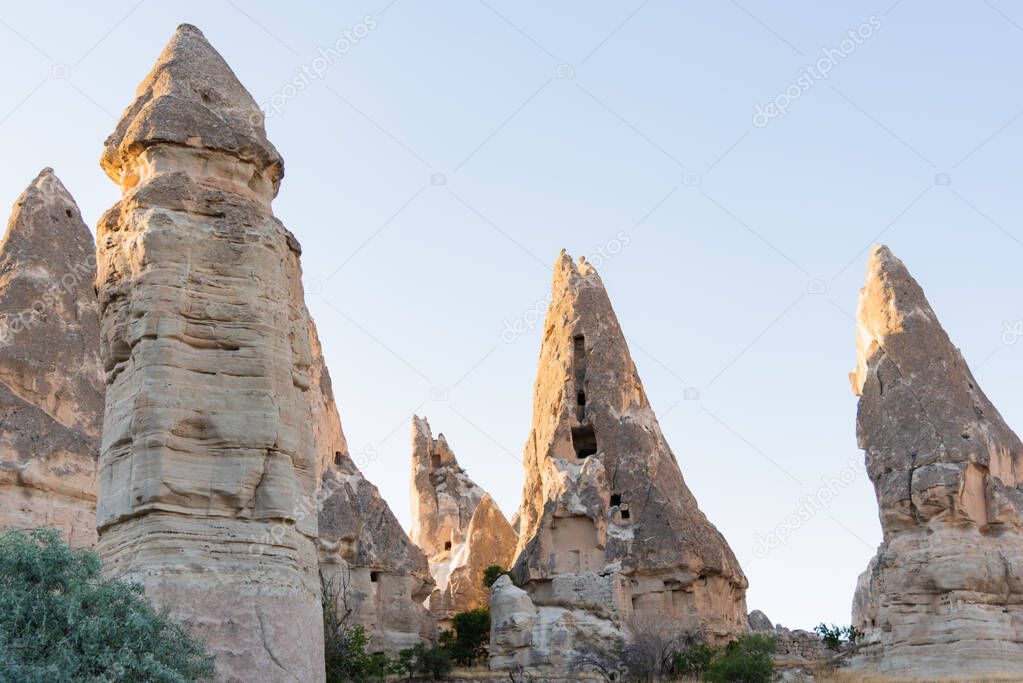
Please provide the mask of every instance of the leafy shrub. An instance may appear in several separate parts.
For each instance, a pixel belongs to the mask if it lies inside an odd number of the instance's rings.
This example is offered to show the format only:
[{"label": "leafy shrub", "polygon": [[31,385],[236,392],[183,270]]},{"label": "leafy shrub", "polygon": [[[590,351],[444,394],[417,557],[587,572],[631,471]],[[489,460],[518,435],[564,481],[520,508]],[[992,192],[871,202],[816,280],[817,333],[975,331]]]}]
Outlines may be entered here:
[{"label": "leafy shrub", "polygon": [[11,531],[0,534],[0,680],[30,683],[49,681],[85,682],[156,681],[171,683],[211,679],[214,673],[213,660],[201,642],[193,639],[182,626],[169,618],[166,610],[158,612],[144,597],[141,585],[101,578],[101,561],[92,551],[69,548],[55,529],[37,529],[29,532]]},{"label": "leafy shrub", "polygon": [[445,647],[438,645],[430,645],[419,643],[412,648],[402,650],[399,654],[399,659],[395,662],[394,673],[406,673],[410,681],[414,675],[426,675],[436,680],[443,679],[452,669],[451,655]]},{"label": "leafy shrub", "polygon": [[700,677],[707,671],[715,656],[720,653],[722,649],[703,643],[698,643],[673,654],[670,673],[675,676],[686,677]]},{"label": "leafy shrub", "polygon": [[483,587],[488,588],[492,587],[500,576],[505,575],[511,577],[510,572],[499,565],[491,565],[484,570],[482,582]]},{"label": "leafy shrub", "polygon": [[853,626],[840,627],[833,624],[829,627],[827,624],[821,623],[813,629],[829,649],[836,651],[840,650],[844,642],[845,643],[853,644],[863,635]]},{"label": "leafy shrub", "polygon": [[457,663],[464,666],[469,666],[486,655],[489,642],[491,622],[489,609],[484,607],[473,610],[459,613],[454,616],[452,622],[454,631],[445,631],[441,636],[441,643],[448,651],[452,659]]},{"label": "leafy shrub", "polygon": [[715,654],[704,672],[704,680],[714,683],[766,683],[775,680],[774,664],[770,656],[776,650],[776,640],[772,637],[754,634],[740,636]]}]

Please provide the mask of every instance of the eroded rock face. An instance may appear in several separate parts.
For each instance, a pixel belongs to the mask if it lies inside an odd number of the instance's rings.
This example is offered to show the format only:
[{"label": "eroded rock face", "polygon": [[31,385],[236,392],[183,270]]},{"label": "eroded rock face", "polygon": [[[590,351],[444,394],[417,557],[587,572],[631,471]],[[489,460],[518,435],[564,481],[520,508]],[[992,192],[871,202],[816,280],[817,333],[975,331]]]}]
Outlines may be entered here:
[{"label": "eroded rock face", "polygon": [[103,374],[99,358],[99,305],[92,285],[95,278],[95,244],[74,200],[51,169],[44,169],[16,201],[0,250],[0,528],[57,527],[73,545],[89,547],[95,543],[96,468],[103,411]]},{"label": "eroded rock face", "polygon": [[314,344],[311,396],[314,403],[314,432],[322,470],[321,477],[318,548],[321,574],[329,589],[338,592],[339,610],[352,609],[354,622],[364,626],[371,640],[370,651],[383,651],[392,655],[421,641],[436,639],[436,622],[424,603],[433,591],[434,585],[424,552],[412,542],[375,486],[366,480],[351,457],[343,435],[318,340],[314,328],[311,332]]},{"label": "eroded rock face", "polygon": [[101,166],[122,187],[122,199],[100,220],[97,284],[102,311],[101,350],[108,389],[99,470],[99,548],[107,573],[141,582],[149,596],[197,629],[215,655],[218,677],[222,681],[324,680],[322,623],[316,549],[317,515],[305,513],[315,503],[317,462],[313,447],[309,397],[311,353],[297,242],[269,209],[282,175],[282,160],[265,136],[257,104],[196,27],[181,25],[107,141]]},{"label": "eroded rock face", "polygon": [[853,607],[853,624],[864,633],[864,646],[853,665],[895,675],[960,678],[1012,672],[1023,668],[1023,536],[1023,490],[1021,486],[1023,446],[981,390],[958,349],[952,344],[919,286],[905,267],[885,246],[873,248],[858,306],[857,367],[850,375],[854,392],[858,395],[857,434],[878,499],[884,541],[859,581]]},{"label": "eroded rock face", "polygon": [[412,501],[413,523],[411,537],[428,555],[431,573],[438,586],[430,597],[430,609],[436,617],[446,624],[456,613],[484,606],[488,603],[488,590],[482,584],[485,569],[494,564],[508,569],[513,558],[518,536],[491,497],[472,481],[460,466],[442,433],[434,440],[427,419],[414,416],[412,436]]},{"label": "eroded rock face", "polygon": [[[714,641],[748,630],[745,603],[746,578],[723,537],[700,511],[659,428],[598,273],[582,259],[577,266],[563,251],[555,267],[552,302],[547,312],[534,397],[533,427],[525,449],[526,482],[519,517],[520,536],[514,574],[539,612],[552,606],[572,612],[543,628],[557,628],[562,655],[598,629],[587,624],[593,618],[625,637],[628,624],[669,620],[690,631],[700,631]],[[522,665],[555,665],[544,649],[535,645],[513,652],[499,646],[491,649],[496,667],[513,660]],[[495,613],[495,623],[501,624],[505,615]],[[496,625],[495,640],[505,640]]]}]

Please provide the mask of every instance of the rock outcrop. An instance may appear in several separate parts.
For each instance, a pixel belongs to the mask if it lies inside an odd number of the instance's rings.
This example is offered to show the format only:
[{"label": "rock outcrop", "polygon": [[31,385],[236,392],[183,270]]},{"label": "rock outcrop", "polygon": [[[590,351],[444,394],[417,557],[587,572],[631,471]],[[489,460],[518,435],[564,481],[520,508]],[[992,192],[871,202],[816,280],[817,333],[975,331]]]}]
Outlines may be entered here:
[{"label": "rock outcrop", "polygon": [[494,564],[508,569],[514,556],[517,535],[492,498],[471,480],[460,465],[442,433],[434,440],[427,419],[414,416],[412,435],[412,487],[411,496],[413,519],[411,539],[427,553],[431,573],[438,586],[430,597],[430,610],[445,626],[456,613],[484,606],[488,603],[488,590],[482,585],[485,569]]},{"label": "rock outcrop", "polygon": [[95,245],[72,197],[50,169],[44,169],[16,201],[0,250],[0,528],[57,527],[73,546],[92,546],[95,542],[96,471],[103,411],[103,374],[99,357],[99,305],[92,285],[95,277]]},{"label": "rock outcrop", "polygon": [[214,652],[221,681],[324,680],[323,637],[316,549],[317,515],[304,512],[315,504],[317,485],[309,400],[311,349],[301,279],[299,243],[273,215],[270,207],[283,173],[282,159],[266,137],[258,105],[197,28],[181,25],[106,142],[101,165],[122,190],[122,198],[100,220],[97,284],[102,311],[101,352],[106,378],[106,406],[99,468],[98,545],[107,574],[139,581],[150,597],[190,624]]},{"label": "rock outcrop", "polygon": [[[658,425],[635,368],[623,334],[597,271],[581,258],[578,266],[562,251],[555,266],[552,300],[547,313],[535,387],[532,431],[525,447],[526,480],[519,518],[519,544],[513,575],[536,610],[530,626],[519,590],[506,581],[492,591],[491,667],[546,666],[565,671],[575,650],[596,639],[605,644],[646,622],[674,622],[678,628],[701,633],[714,642],[748,629],[745,602],[746,579],[726,541],[701,512]],[[517,606],[510,614],[504,611],[504,604]]]},{"label": "rock outcrop", "polygon": [[919,286],[902,263],[884,246],[873,247],[857,313],[857,367],[850,375],[854,392],[858,395],[857,436],[878,501],[884,541],[857,585],[852,622],[864,635],[854,666],[902,677],[969,679],[1023,670],[1023,486],[1023,445],[981,390],[958,349],[953,345]]},{"label": "rock outcrop", "polygon": [[351,610],[349,621],[364,626],[370,639],[370,651],[393,655],[419,642],[436,638],[436,621],[424,605],[434,588],[425,554],[409,538],[376,487],[365,479],[350,455],[333,397],[330,377],[325,366],[316,331],[312,327],[313,353],[310,394],[313,405],[314,437],[320,465],[319,520],[318,552],[325,589],[335,599],[341,615]]}]

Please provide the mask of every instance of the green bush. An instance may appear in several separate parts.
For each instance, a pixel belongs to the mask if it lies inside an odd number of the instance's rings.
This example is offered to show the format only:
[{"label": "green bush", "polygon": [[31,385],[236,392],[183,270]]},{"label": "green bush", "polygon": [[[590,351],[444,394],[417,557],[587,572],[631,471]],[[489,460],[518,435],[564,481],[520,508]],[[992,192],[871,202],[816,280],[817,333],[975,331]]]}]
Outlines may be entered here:
[{"label": "green bush", "polygon": [[708,669],[715,656],[719,654],[721,650],[710,645],[699,643],[673,654],[671,665],[671,672],[674,676],[687,677],[698,677],[703,675]]},{"label": "green bush", "polygon": [[459,613],[454,616],[452,622],[454,632],[446,631],[441,635],[441,643],[448,651],[452,659],[457,663],[464,666],[469,666],[486,655],[489,642],[491,621],[489,609],[484,607],[473,610]]},{"label": "green bush", "polygon": [[833,624],[830,627],[823,622],[814,628],[814,630],[829,649],[836,651],[840,650],[844,642],[851,644],[856,642],[862,634],[853,626],[840,627]]},{"label": "green bush", "polygon": [[704,680],[714,683],[767,683],[775,679],[774,664],[770,656],[776,649],[775,638],[761,635],[742,635],[717,652],[704,672]]},{"label": "green bush", "polygon": [[399,659],[395,662],[394,673],[406,673],[410,681],[414,675],[421,675],[428,676],[435,680],[443,679],[453,668],[450,654],[445,647],[438,645],[430,645],[419,643],[412,648],[403,650],[399,654]]},{"label": "green bush", "polygon": [[169,618],[166,610],[159,612],[144,598],[141,585],[101,578],[101,562],[94,552],[69,548],[55,529],[38,529],[28,532],[10,531],[0,534],[0,680],[29,683],[54,681],[87,682],[154,681],[172,683],[211,679],[214,673],[213,659],[202,643],[192,638],[182,626]]},{"label": "green bush", "polygon": [[492,587],[500,576],[505,575],[511,577],[510,572],[499,565],[492,565],[487,567],[484,571],[482,583],[483,587],[488,588]]}]

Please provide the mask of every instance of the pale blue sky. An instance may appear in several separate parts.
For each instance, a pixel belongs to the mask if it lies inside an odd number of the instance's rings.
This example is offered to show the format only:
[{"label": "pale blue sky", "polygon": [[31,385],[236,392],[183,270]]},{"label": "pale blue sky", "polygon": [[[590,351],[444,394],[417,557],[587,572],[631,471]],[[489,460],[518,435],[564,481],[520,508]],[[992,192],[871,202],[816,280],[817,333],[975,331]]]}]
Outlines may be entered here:
[{"label": "pale blue sky", "polygon": [[[337,4],[203,1],[17,4],[0,1],[0,206],[7,208],[41,167],[54,166],[92,225],[119,194],[97,166],[103,140],[178,23],[199,25],[259,102],[287,100],[268,120],[268,134],[286,160],[286,175],[274,210],[302,242],[308,306],[317,320],[351,449],[375,454],[363,468],[407,526],[410,416],[416,411],[447,437],[467,470],[511,514],[518,504],[540,333],[504,334],[506,323],[526,318],[545,299],[557,251],[592,255],[623,233],[629,242],[600,269],[664,432],[701,507],[726,536],[750,577],[749,605],[790,626],[809,627],[822,620],[847,623],[854,584],[880,538],[874,494],[867,477],[848,466],[862,460],[854,435],[855,402],[846,375],[854,363],[854,312],[869,243],[884,240],[911,268],[983,386],[1011,424],[1023,425],[1023,344],[1003,332],[1023,317],[1020,159],[1023,148],[1023,9],[1007,0],[842,2],[556,2],[378,0]],[[807,75],[802,70],[865,24],[868,34],[788,106],[787,113],[754,126],[753,113]],[[825,485],[829,479],[833,499],[769,553],[756,545]],[[284,86],[347,31],[363,36],[298,93]]]}]

